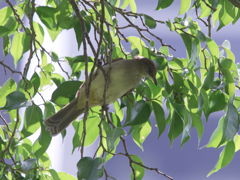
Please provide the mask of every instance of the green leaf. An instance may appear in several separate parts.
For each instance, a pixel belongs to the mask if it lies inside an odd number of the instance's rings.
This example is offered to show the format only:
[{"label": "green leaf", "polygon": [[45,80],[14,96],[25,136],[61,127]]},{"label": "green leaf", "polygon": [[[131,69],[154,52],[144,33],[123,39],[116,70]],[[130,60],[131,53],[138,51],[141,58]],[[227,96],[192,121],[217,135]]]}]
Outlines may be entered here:
[{"label": "green leaf", "polygon": [[[53,169],[50,169],[48,170],[53,178],[53,180],[60,180],[60,179],[57,172]],[[76,179],[77,178],[73,179],[76,180]],[[59,173],[61,173],[60,171]],[[69,176],[70,176],[70,175],[69,174]],[[68,176],[68,178],[69,178],[69,177]],[[71,179],[71,178],[70,177],[70,179]]]},{"label": "green leaf", "polygon": [[164,70],[168,65],[168,61],[162,56],[157,56],[155,60],[154,61],[155,65],[156,64],[158,70]]},{"label": "green leaf", "polygon": [[50,158],[49,157],[47,153],[45,151],[44,154],[40,156],[39,161],[42,166],[46,169],[50,169],[49,168],[51,164]]},{"label": "green leaf", "polygon": [[57,62],[59,61],[58,55],[54,52],[52,52],[52,61]]},{"label": "green leaf", "polygon": [[130,42],[131,44],[131,48],[132,50],[136,48],[139,50],[139,55],[142,55],[143,50],[142,46],[146,46],[144,42],[139,38],[134,36],[131,36],[127,38]]},{"label": "green leaf", "polygon": [[174,79],[173,77],[174,84],[174,88],[176,92],[180,94],[182,92],[183,86],[184,85],[183,82],[183,78],[178,73],[172,72]]},{"label": "green leaf", "polygon": [[198,115],[194,113],[190,113],[192,120],[193,125],[195,126],[198,134],[198,140],[199,138],[198,143],[198,147],[200,143],[200,142],[203,132],[204,128],[203,123],[201,119]]},{"label": "green leaf", "polygon": [[[36,36],[37,37],[35,37],[38,42],[39,40],[40,45],[44,44],[43,43],[44,37],[44,31],[41,25],[34,21],[33,20],[33,25]],[[38,49],[40,47],[36,42],[36,48]]]},{"label": "green leaf", "polygon": [[222,138],[223,132],[223,125],[225,116],[221,117],[221,118],[218,123],[218,127],[216,128],[212,134],[210,139],[207,145],[205,146],[207,147],[211,147],[215,148],[219,147],[219,144]]},{"label": "green leaf", "polygon": [[222,42],[222,47],[224,47],[230,50],[231,50],[231,45],[229,41],[228,40],[224,40],[223,44]]},{"label": "green leaf", "polygon": [[142,145],[145,140],[150,133],[152,128],[151,125],[151,123],[149,119],[145,124],[138,125],[134,126],[134,130],[132,136],[134,141],[142,150],[143,152],[143,147]]},{"label": "green leaf", "polygon": [[[96,116],[91,116],[93,117],[88,117],[87,121],[86,122],[86,133],[84,145],[85,147],[91,145],[96,139],[99,135],[99,131],[98,124],[99,124],[101,120],[100,118]],[[73,138],[73,148],[72,153],[74,152],[75,148],[80,146],[82,142],[83,121],[78,121],[80,122],[76,122],[77,127],[73,127],[75,128],[75,134]]]},{"label": "green leaf", "polygon": [[[81,26],[79,20],[76,15],[73,15],[73,25],[76,38],[78,45],[78,51],[80,47],[82,42],[82,31]],[[87,30],[88,34],[90,31],[90,27],[91,27],[89,23],[90,22],[85,21],[85,23]]]},{"label": "green leaf", "polygon": [[12,44],[10,51],[14,59],[15,68],[17,67],[17,63],[19,62],[22,57],[24,45],[24,40],[23,38],[24,34],[20,32],[16,33],[15,34],[13,37]]},{"label": "green leaf", "polygon": [[[201,13],[199,17],[201,18],[208,17],[211,13],[211,8],[210,8],[205,4],[210,4],[209,0],[206,0],[206,3],[201,2],[200,4],[201,8]],[[211,7],[213,6],[211,5],[210,5]]]},{"label": "green leaf", "polygon": [[165,118],[164,111],[161,105],[158,101],[152,101],[153,112],[154,112],[156,124],[158,128],[158,139],[164,131],[166,126],[166,122]]},{"label": "green leaf", "polygon": [[24,121],[23,128],[20,132],[20,135],[22,139],[23,139],[31,135],[36,132],[39,128],[41,124],[40,122],[43,120],[43,117],[41,109],[37,106],[34,105],[27,107],[24,114]]},{"label": "green leaf", "polygon": [[189,8],[191,4],[191,0],[181,0],[181,4],[179,14],[180,15],[186,12]]},{"label": "green leaf", "polygon": [[0,25],[4,25],[7,21],[11,14],[12,16],[13,14],[13,12],[10,6],[5,6],[7,7],[2,7],[4,8],[0,9],[0,17],[1,17],[0,21]]},{"label": "green leaf", "polygon": [[195,37],[192,41],[191,53],[190,60],[188,66],[189,69],[194,69],[197,65],[197,63],[201,47],[200,48],[200,43],[198,39],[196,38]]},{"label": "green leaf", "polygon": [[217,31],[221,29],[223,27],[227,25],[232,22],[237,14],[238,8],[234,7],[232,3],[228,1],[223,1],[223,5],[219,13],[219,22],[220,20],[219,26],[217,30]]},{"label": "green leaf", "polygon": [[75,95],[80,86],[81,86],[82,82],[78,81],[66,81],[59,85],[57,89],[53,92],[52,96],[51,101],[60,106],[66,105],[69,101],[69,97],[72,95]]},{"label": "green leaf", "polygon": [[16,32],[16,31],[18,24],[14,17],[12,16],[10,16],[8,20],[4,26],[5,27],[10,30],[9,35],[10,35]]},{"label": "green leaf", "polygon": [[117,139],[121,136],[127,135],[126,134],[126,132],[121,128],[119,127],[114,129],[107,135],[106,139],[107,143],[108,151],[112,151],[114,148],[114,144]]},{"label": "green leaf", "polygon": [[[138,165],[134,163],[132,163],[132,167],[134,168],[135,172],[135,174],[136,180],[141,180],[144,176],[145,172],[145,168],[142,168],[144,167]],[[136,155],[132,155],[129,157],[133,158],[131,159],[141,164],[144,164],[142,160]],[[134,178],[133,173],[131,170],[131,180],[135,179]]]},{"label": "green leaf", "polygon": [[183,129],[183,122],[181,118],[176,111],[177,110],[174,110],[171,121],[170,130],[169,128],[168,136],[170,140],[171,146],[172,148],[173,141],[182,133]]},{"label": "green leaf", "polygon": [[233,25],[237,22],[240,17],[240,11],[238,10],[237,14],[232,22]]},{"label": "green leaf", "polygon": [[211,113],[214,112],[222,110],[226,107],[228,99],[227,95],[224,93],[223,93],[219,90],[217,91],[215,91],[210,94],[208,108],[206,114],[205,112],[206,119],[208,122],[208,118]]},{"label": "green leaf", "polygon": [[161,46],[159,49],[160,52],[167,56],[169,55],[169,50],[167,46]]},{"label": "green leaf", "polygon": [[142,100],[141,100],[137,102],[136,102],[133,107],[131,113],[131,118],[130,122],[129,122],[124,126],[130,126],[142,124],[146,122],[149,118],[151,113],[151,109],[149,105],[149,104]]},{"label": "green leaf", "polygon": [[127,108],[126,113],[127,115],[126,114],[126,119],[125,123],[126,125],[129,121],[130,123],[131,117],[131,115],[134,103],[135,103],[135,100],[133,95],[132,93],[128,95],[128,96],[121,99],[121,105],[120,107],[122,108],[126,106]]},{"label": "green leaf", "polygon": [[[31,100],[31,97],[33,97],[34,91],[34,89],[31,82],[30,81],[21,79],[18,83],[17,88],[18,91],[23,93],[28,100]],[[30,97],[29,95],[30,93]]]},{"label": "green leaf", "polygon": [[[238,72],[237,67],[233,60],[231,59],[225,59],[221,61],[221,66],[223,69],[227,69],[228,71],[232,72],[233,76],[236,78],[238,78]],[[230,82],[230,78],[229,81],[227,82]]]},{"label": "green leaf", "polygon": [[32,75],[32,76],[30,80],[30,81],[34,88],[33,87],[34,91],[34,95],[33,96],[36,94],[40,86],[40,78],[36,72]]},{"label": "green leaf", "polygon": [[78,180],[96,180],[102,177],[103,176],[104,166],[104,162],[103,158],[97,158],[93,159],[90,157],[83,157],[82,160],[81,158],[77,164],[78,171],[77,176],[78,174]]},{"label": "green leaf", "polygon": [[220,143],[219,146],[226,142],[227,141],[233,139],[236,134],[237,134],[239,127],[239,116],[236,108],[233,104],[229,103],[228,106],[228,108],[225,117],[224,116],[223,129],[222,128],[223,133],[222,138]]},{"label": "green leaf", "polygon": [[[4,38],[3,36],[3,50],[4,56],[7,56],[9,53],[9,51],[11,44],[9,36],[5,36]],[[0,31],[1,33],[1,29]]]},{"label": "green leaf", "polygon": [[215,65],[216,64],[219,57],[219,49],[217,45],[212,39],[208,38],[207,39],[207,44],[210,52],[212,56],[213,61],[212,64]]},{"label": "green leaf", "polygon": [[207,42],[207,39],[205,35],[202,31],[198,30],[197,29],[198,35],[197,33],[197,37],[200,41],[200,42],[204,43],[202,42]]},{"label": "green leaf", "polygon": [[170,31],[174,31],[175,29],[175,27],[173,23],[169,20],[167,21],[165,21],[165,23],[170,29]]},{"label": "green leaf", "polygon": [[109,0],[109,3],[114,6],[116,5],[117,1],[118,0]]},{"label": "green leaf", "polygon": [[132,12],[135,13],[136,13],[137,9],[137,7],[135,3],[135,0],[128,0],[129,2],[130,7]]},{"label": "green leaf", "polygon": [[228,141],[221,154],[220,155],[219,159],[213,170],[209,172],[209,175],[208,173],[207,177],[211,175],[211,174],[216,172],[220,169],[228,165],[231,161],[235,153],[235,145],[233,141],[231,140],[229,141]]},{"label": "green leaf", "polygon": [[60,4],[56,7],[55,18],[56,16],[56,21],[58,26],[64,29],[69,29],[72,25],[72,20],[71,16],[73,12],[72,6],[71,6],[70,2],[66,0],[62,0]]},{"label": "green leaf", "polygon": [[[57,174],[60,180],[78,180],[73,176],[64,172],[58,172]],[[57,177],[56,176],[56,178],[57,178]]]},{"label": "green leaf", "polygon": [[13,91],[15,92],[12,92],[6,96],[6,101],[7,99],[5,106],[1,108],[0,109],[1,110],[9,110],[7,111],[14,109],[18,109],[22,107],[26,107],[32,104],[28,101],[23,93],[18,91]]},{"label": "green leaf", "polygon": [[185,111],[184,118],[183,118],[184,120],[183,125],[183,129],[181,141],[181,148],[182,150],[183,144],[185,144],[190,138],[190,132],[192,125],[192,120],[191,116],[189,112]]},{"label": "green leaf", "polygon": [[114,113],[109,113],[110,115],[110,117],[113,123],[116,127],[121,127],[121,122],[118,116]]},{"label": "green leaf", "polygon": [[[49,131],[46,131],[46,127],[43,123],[43,121],[39,121],[41,122],[41,133],[36,141],[34,142],[33,147],[33,152],[37,158],[39,158],[45,153],[49,146],[52,138]],[[45,105],[45,111],[48,111],[48,106],[52,106],[53,109],[54,107],[48,102],[47,104],[49,105]]]},{"label": "green leaf", "polygon": [[139,55],[139,50],[136,48],[135,48],[130,52],[132,53],[130,53],[132,57]]},{"label": "green leaf", "polygon": [[21,166],[24,172],[26,172],[30,170],[34,165],[37,160],[35,159],[37,158],[31,158],[33,159],[28,159],[25,161],[21,161]]},{"label": "green leaf", "polygon": [[54,15],[56,10],[56,8],[44,6],[38,6],[40,7],[36,7],[35,9],[40,19],[43,23],[48,29],[56,30],[57,26],[57,24],[56,24]]},{"label": "green leaf", "polygon": [[151,29],[155,29],[157,25],[155,20],[151,17],[145,14],[143,15],[145,20],[145,24]]},{"label": "green leaf", "polygon": [[0,38],[4,38],[3,37],[7,36],[10,31],[9,29],[3,26],[0,26]]},{"label": "green leaf", "polygon": [[202,86],[202,90],[203,88],[206,92],[209,88],[209,85],[213,82],[214,76],[215,67],[213,66],[211,66],[208,70],[207,77],[206,77]]},{"label": "green leaf", "polygon": [[237,133],[234,138],[235,148],[235,152],[239,151],[240,149],[240,137]]},{"label": "green leaf", "polygon": [[116,101],[113,103],[116,115],[119,117],[120,121],[122,121],[124,116],[123,110],[120,106],[119,102],[117,101]]},{"label": "green leaf", "polygon": [[188,58],[192,57],[191,56],[192,45],[192,41],[190,36],[186,34],[181,32],[182,33],[179,33],[184,42],[187,52]]},{"label": "green leaf", "polygon": [[160,10],[168,7],[172,4],[173,0],[166,0],[168,1],[164,0],[158,0],[158,4],[156,10]]},{"label": "green leaf", "polygon": [[16,90],[16,85],[15,81],[11,78],[9,78],[2,86],[0,89],[0,107],[4,106],[6,103],[6,96],[12,92]]},{"label": "green leaf", "polygon": [[22,146],[28,153],[28,157],[32,152],[32,144],[31,140],[30,140],[26,138],[24,139],[23,140]]},{"label": "green leaf", "polygon": [[223,74],[226,79],[227,84],[226,93],[230,96],[228,97],[229,99],[230,102],[232,98],[235,93],[235,86],[233,77],[229,70],[223,68],[222,70]]}]

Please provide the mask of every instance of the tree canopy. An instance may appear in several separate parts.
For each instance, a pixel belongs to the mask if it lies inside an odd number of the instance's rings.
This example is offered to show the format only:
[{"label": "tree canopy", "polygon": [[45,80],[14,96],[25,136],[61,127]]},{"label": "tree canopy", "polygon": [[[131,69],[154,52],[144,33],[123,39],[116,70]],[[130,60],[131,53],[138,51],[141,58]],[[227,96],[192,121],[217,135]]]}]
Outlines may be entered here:
[{"label": "tree canopy", "polygon": [[[216,32],[223,31],[224,27],[230,24],[234,25],[240,17],[240,2],[236,0],[181,0],[178,15],[173,19],[163,20],[159,17],[151,17],[148,12],[137,12],[138,2],[133,0],[46,0],[42,6],[35,0],[12,1],[6,0],[6,6],[0,9],[0,36],[2,40],[3,54],[0,63],[1,68],[7,80],[0,86],[0,118],[3,123],[0,127],[0,179],[77,179],[71,175],[52,169],[49,157],[46,152],[51,142],[52,138],[45,128],[43,120],[56,112],[73,99],[80,85],[85,81],[88,89],[94,71],[104,64],[118,58],[131,59],[137,55],[145,57],[154,61],[157,67],[157,86],[149,79],[142,80],[136,89],[113,103],[114,111],[99,107],[90,108],[86,107],[86,112],[82,119],[77,119],[72,123],[75,133],[72,139],[72,152],[80,148],[81,157],[76,165],[78,169],[77,178],[88,180],[98,179],[104,176],[108,179],[119,179],[110,174],[104,164],[116,156],[123,156],[127,157],[131,171],[131,179],[143,179],[146,170],[154,171],[167,179],[172,179],[171,174],[167,174],[149,164],[144,164],[140,157],[134,154],[130,154],[125,138],[131,135],[135,143],[143,150],[143,143],[155,125],[158,129],[158,138],[167,130],[171,146],[177,137],[181,137],[180,148],[189,141],[192,128],[197,130],[199,145],[204,131],[203,118],[207,121],[212,113],[221,111],[225,114],[219,119],[218,126],[212,134],[206,148],[223,148],[215,167],[209,170],[208,176],[229,164],[240,147],[239,124],[240,101],[239,92],[239,66],[231,49],[230,41],[226,40],[221,44],[217,44],[212,36],[213,29],[217,23]],[[60,34],[67,30],[73,30],[79,54],[71,56],[60,57],[56,52],[44,48],[44,40],[48,35],[53,43]],[[186,53],[185,57],[176,57],[177,47],[163,40],[164,35],[157,35],[155,30],[163,26],[167,27],[169,32],[179,34],[185,46]],[[83,157],[84,149],[98,139],[99,143],[93,157]],[[155,11],[170,8],[174,0],[155,0]],[[41,93],[47,88],[52,86],[56,87],[49,100]],[[40,128],[41,133],[35,142],[29,141],[29,137]],[[126,31],[133,28],[135,33],[130,36],[126,36]],[[5,59],[11,59],[15,67],[9,66]],[[124,152],[118,152],[119,145],[122,144]],[[25,112],[22,118],[19,112],[19,108]],[[61,134],[63,139],[68,131],[64,130]],[[26,59],[26,64],[20,66],[22,59]],[[153,112],[154,120],[149,119]],[[13,77],[16,73],[20,80]],[[207,32],[203,32],[202,28],[207,28]],[[84,77],[83,81],[79,78]]]}]

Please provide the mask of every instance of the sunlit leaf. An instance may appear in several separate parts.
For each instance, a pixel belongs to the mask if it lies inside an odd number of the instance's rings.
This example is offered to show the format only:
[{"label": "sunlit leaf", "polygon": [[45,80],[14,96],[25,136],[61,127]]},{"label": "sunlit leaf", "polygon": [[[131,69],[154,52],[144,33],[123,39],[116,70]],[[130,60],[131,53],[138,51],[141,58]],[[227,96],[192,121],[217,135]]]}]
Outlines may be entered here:
[{"label": "sunlit leaf", "polygon": [[231,139],[230,142],[229,140],[221,153],[218,161],[213,170],[209,172],[210,173],[206,176],[210,176],[213,173],[217,172],[220,169],[228,165],[231,161],[235,153],[235,145],[233,141]]},{"label": "sunlit leaf", "polygon": [[[145,168],[143,168],[143,167],[133,163],[132,165],[133,169],[134,167],[136,180],[141,180],[144,176],[145,172]],[[143,161],[136,155],[131,155],[131,158],[135,161],[141,164],[143,164]],[[131,180],[135,179],[134,178],[133,173],[131,170]]]},{"label": "sunlit leaf", "polygon": [[190,6],[191,4],[191,0],[181,0],[181,4],[179,14],[180,15],[186,12]]},{"label": "sunlit leaf", "polygon": [[134,126],[134,130],[132,136],[134,141],[142,150],[143,152],[143,145],[142,147],[143,142],[144,142],[151,131],[152,128],[151,125],[150,121],[147,121],[145,124],[139,125]]},{"label": "sunlit leaf", "polygon": [[4,106],[5,105],[7,100],[6,97],[7,95],[16,90],[16,85],[15,81],[11,78],[10,78],[6,81],[5,82],[0,89],[0,107]]},{"label": "sunlit leaf", "polygon": [[14,91],[12,92],[6,96],[6,102],[5,106],[0,108],[0,110],[4,110],[3,109],[10,111],[8,110],[17,109],[18,109],[22,107],[26,107],[30,105],[32,103],[28,101],[23,93],[18,91]]},{"label": "sunlit leaf", "polygon": [[43,117],[41,109],[37,106],[33,105],[28,107],[27,107],[24,114],[24,121],[23,128],[20,132],[20,136],[23,138],[25,138],[31,135],[37,131],[41,124],[40,122],[43,121]]}]

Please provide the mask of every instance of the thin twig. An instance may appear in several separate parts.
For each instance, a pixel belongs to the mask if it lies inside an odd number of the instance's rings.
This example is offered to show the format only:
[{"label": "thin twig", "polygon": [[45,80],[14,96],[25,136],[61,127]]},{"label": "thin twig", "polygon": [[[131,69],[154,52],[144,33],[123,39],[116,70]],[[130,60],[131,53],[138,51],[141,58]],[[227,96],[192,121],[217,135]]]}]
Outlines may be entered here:
[{"label": "thin twig", "polygon": [[10,155],[9,149],[11,145],[16,132],[17,127],[20,120],[19,117],[19,111],[17,108],[16,112],[17,114],[16,115],[17,119],[13,130],[12,135],[10,138],[7,146],[2,152],[0,159],[3,159],[4,157],[5,152],[9,152]]},{"label": "thin twig", "polygon": [[5,120],[1,114],[0,113],[0,117],[6,126],[7,128],[7,130],[11,132],[11,131],[6,120]]}]

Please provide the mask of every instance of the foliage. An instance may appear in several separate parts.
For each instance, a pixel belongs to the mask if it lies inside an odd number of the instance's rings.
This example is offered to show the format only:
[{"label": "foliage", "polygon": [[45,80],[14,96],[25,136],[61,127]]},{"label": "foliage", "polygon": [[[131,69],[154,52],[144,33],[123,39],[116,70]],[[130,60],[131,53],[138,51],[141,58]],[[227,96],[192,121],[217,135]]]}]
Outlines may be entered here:
[{"label": "foliage", "polygon": [[[235,24],[240,16],[240,8],[233,5],[234,1],[220,0],[181,0],[179,15],[186,13],[192,9],[196,12],[197,20],[187,15],[175,17],[175,20],[162,21],[142,13],[137,13],[137,6],[134,0],[104,0],[94,1],[78,0],[47,0],[44,6],[37,5],[34,0],[30,1],[27,0],[13,4],[8,0],[6,0],[7,6],[0,10],[0,36],[3,40],[3,50],[4,56],[0,64],[7,76],[10,71],[11,75],[0,89],[0,109],[10,115],[11,122],[7,122],[5,115],[0,114],[0,118],[6,124],[0,127],[0,158],[1,174],[0,179],[76,179],[70,175],[50,169],[51,163],[47,154],[46,150],[51,142],[51,137],[42,123],[44,119],[52,114],[73,99],[77,90],[82,83],[76,80],[85,71],[91,76],[94,69],[98,68],[98,58],[102,59],[105,63],[117,58],[131,59],[135,55],[147,57],[156,63],[158,70],[157,76],[158,86],[149,80],[142,81],[133,93],[128,94],[114,103],[115,112],[104,111],[100,112],[98,107],[92,109],[86,121],[80,120],[73,122],[75,133],[73,140],[73,151],[80,145],[82,154],[85,146],[89,146],[99,137],[99,145],[93,158],[82,156],[77,165],[78,169],[77,179],[98,179],[104,175],[110,177],[104,169],[104,163],[116,155],[123,155],[128,158],[131,170],[131,179],[142,179],[146,169],[154,170],[170,179],[171,177],[153,168],[146,166],[139,156],[129,154],[124,136],[132,134],[133,141],[143,150],[143,143],[151,131],[152,126],[156,125],[159,131],[157,139],[169,126],[168,135],[171,145],[177,137],[181,135],[181,148],[189,140],[191,130],[195,127],[197,131],[200,143],[204,128],[201,118],[203,114],[208,121],[209,117],[213,112],[224,111],[225,113],[219,122],[206,147],[218,148],[224,146],[223,150],[216,165],[209,175],[228,165],[239,148],[239,113],[240,97],[235,94],[239,88],[239,72],[240,66],[236,64],[234,55],[231,50],[231,46],[228,40],[219,45],[211,37],[212,27],[219,21],[218,31],[230,23]],[[62,62],[57,53],[46,51],[42,44],[47,33],[53,42],[61,32],[70,29],[74,30],[78,47],[83,49],[83,54],[73,57],[64,57],[71,70],[70,75],[62,66]],[[153,34],[152,30],[160,26],[166,26],[181,37],[185,45],[187,53],[186,57],[179,58],[174,56],[174,45],[166,45],[161,38]],[[4,57],[12,55],[15,67],[18,67],[23,55],[27,55],[27,62],[21,71],[9,67],[4,61]],[[45,86],[57,85],[49,103],[41,94]],[[158,0],[156,4],[156,10],[167,8],[172,4],[173,0],[164,1]],[[126,37],[121,31],[132,27],[138,32],[137,36]],[[33,143],[27,138],[34,133],[41,128],[41,133],[37,140]],[[33,58],[37,58],[37,64],[33,75],[28,73]],[[116,147],[121,140],[126,153],[116,153]],[[56,66],[60,67],[67,79],[54,71]],[[119,26],[118,20],[120,16],[126,21],[127,26]],[[37,104],[34,100],[34,96],[40,96],[44,104]],[[130,43],[132,51],[128,52],[124,46],[124,41]],[[12,77],[12,73],[21,76],[21,80],[17,83]],[[199,24],[208,27],[208,35],[203,33]],[[149,117],[153,111],[155,119],[155,124],[150,122]],[[20,107],[25,110],[23,121],[19,114]],[[132,19],[141,19],[141,25],[135,25]],[[36,22],[32,16],[38,16],[41,22]],[[28,19],[28,24],[23,23],[23,18]],[[155,46],[156,41],[161,43],[160,47]],[[94,38],[88,34],[94,31]],[[131,129],[125,133],[127,125]],[[165,104],[168,111],[162,110]],[[20,123],[24,123],[21,130]],[[93,54],[92,58],[87,54]],[[66,135],[64,130],[62,137]]]}]

